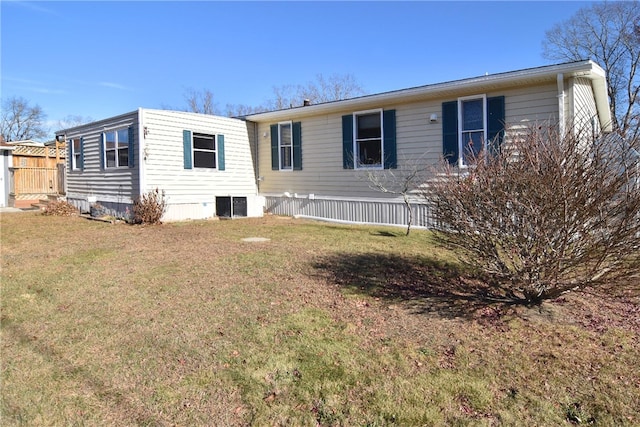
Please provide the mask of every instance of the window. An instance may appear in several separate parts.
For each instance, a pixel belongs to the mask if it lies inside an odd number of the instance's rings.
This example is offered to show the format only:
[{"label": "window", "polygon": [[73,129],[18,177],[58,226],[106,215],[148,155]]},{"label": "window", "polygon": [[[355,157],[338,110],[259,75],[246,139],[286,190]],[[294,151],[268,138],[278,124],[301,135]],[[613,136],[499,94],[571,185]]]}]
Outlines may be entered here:
[{"label": "window", "polygon": [[301,145],[302,131],[302,127],[301,122],[282,122],[270,126],[271,136],[271,150],[272,170],[280,170],[285,171],[298,170],[302,170],[302,149]]},{"label": "window", "polygon": [[355,143],[354,148],[356,168],[377,167],[382,167],[383,152],[382,135],[383,130],[382,125],[381,111],[377,111],[369,113],[354,114],[355,130]]},{"label": "window", "polygon": [[354,113],[342,117],[343,149],[343,168],[347,169],[370,168],[376,168],[393,169],[397,167],[396,143],[396,121],[395,110],[375,110]]},{"label": "window", "polygon": [[125,128],[113,131],[105,132],[103,136],[104,140],[104,163],[107,168],[117,168],[130,166],[130,146],[133,141],[129,141],[132,136],[130,130]]},{"label": "window", "polygon": [[278,125],[279,127],[279,141],[280,163],[280,170],[292,170],[293,156],[293,147],[292,134],[291,123],[283,123]]},{"label": "window", "polygon": [[224,135],[219,134],[199,133],[188,130],[183,130],[183,153],[184,169],[191,169],[195,168],[204,169],[216,169],[220,171],[225,171],[225,164]]},{"label": "window", "polygon": [[444,102],[442,108],[443,155],[452,165],[464,166],[468,163],[471,156],[476,155],[482,150],[497,150],[501,143],[504,136],[505,96],[489,97],[482,95],[475,96],[460,98],[454,101]]},{"label": "window", "polygon": [[83,142],[81,138],[74,138],[69,141],[71,160],[71,170],[79,170],[83,169],[83,157],[82,142]]},{"label": "window", "polygon": [[458,110],[460,115],[459,120],[459,150],[462,154],[462,165],[466,164],[467,160],[476,156],[484,149],[486,149],[486,110],[485,106],[486,102],[486,97],[471,99],[458,99],[459,106]]},{"label": "window", "polygon": [[217,168],[216,157],[216,139],[215,135],[197,133],[193,133],[193,166],[196,168]]}]

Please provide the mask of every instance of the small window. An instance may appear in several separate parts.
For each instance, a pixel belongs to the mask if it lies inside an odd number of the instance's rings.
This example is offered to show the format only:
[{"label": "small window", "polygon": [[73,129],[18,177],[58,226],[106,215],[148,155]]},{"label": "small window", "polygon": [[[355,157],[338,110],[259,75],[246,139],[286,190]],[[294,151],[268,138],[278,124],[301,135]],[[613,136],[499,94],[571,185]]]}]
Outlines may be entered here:
[{"label": "small window", "polygon": [[81,138],[75,138],[70,141],[71,151],[71,159],[72,165],[71,163],[72,170],[77,170],[82,169],[82,155]]},{"label": "small window", "polygon": [[193,133],[193,165],[197,168],[217,168],[216,157],[216,140],[215,135],[197,133]]},{"label": "small window", "polygon": [[105,164],[107,168],[112,168],[127,167],[129,163],[129,132],[127,128],[114,131],[105,132],[104,137],[104,146]]},{"label": "small window", "polygon": [[292,126],[290,122],[288,123],[283,123],[279,124],[279,141],[280,163],[280,170],[292,170],[293,166],[293,151],[292,130]]},{"label": "small window", "polygon": [[354,120],[355,124],[354,129],[355,134],[354,139],[355,144],[354,148],[356,168],[369,168],[382,167],[383,153],[383,141],[382,137],[383,133],[382,124],[382,111],[374,111],[376,112],[358,113],[354,114]]}]

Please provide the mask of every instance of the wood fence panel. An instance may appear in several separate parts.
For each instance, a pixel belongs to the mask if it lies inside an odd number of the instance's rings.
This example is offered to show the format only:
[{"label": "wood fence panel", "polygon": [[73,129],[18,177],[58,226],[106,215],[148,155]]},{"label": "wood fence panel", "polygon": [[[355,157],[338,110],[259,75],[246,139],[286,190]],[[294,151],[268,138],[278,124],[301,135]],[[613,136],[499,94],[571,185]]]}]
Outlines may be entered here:
[{"label": "wood fence panel", "polygon": [[58,179],[58,170],[55,168],[44,168],[28,167],[26,168],[13,168],[13,192],[15,195],[24,194],[53,194],[57,193]]}]

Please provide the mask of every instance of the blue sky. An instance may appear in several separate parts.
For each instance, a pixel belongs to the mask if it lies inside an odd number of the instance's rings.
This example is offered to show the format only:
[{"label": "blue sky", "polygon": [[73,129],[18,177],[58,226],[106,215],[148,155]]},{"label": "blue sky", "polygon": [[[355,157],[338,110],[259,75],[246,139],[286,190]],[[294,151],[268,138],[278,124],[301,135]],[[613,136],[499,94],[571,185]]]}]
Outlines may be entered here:
[{"label": "blue sky", "polygon": [[570,17],[589,2],[524,2],[227,2],[111,1],[33,2],[0,1],[1,26],[1,99],[18,96],[42,107],[52,124],[68,115],[78,115],[96,120],[132,111],[139,107],[186,109],[185,94],[190,90],[211,90],[221,110],[228,104],[258,105],[273,97],[273,86],[305,84],[317,75],[352,74],[368,93],[374,93],[549,64],[541,55],[545,31]]}]

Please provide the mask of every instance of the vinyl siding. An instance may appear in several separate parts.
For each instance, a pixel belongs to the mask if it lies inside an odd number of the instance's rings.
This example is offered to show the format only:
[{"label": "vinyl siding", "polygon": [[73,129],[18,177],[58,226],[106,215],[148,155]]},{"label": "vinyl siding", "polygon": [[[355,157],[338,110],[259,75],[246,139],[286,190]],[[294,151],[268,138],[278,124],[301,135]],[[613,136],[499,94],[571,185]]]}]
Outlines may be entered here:
[{"label": "vinyl siding", "polygon": [[[236,119],[183,112],[156,110],[143,110],[144,124],[148,132],[144,144],[144,192],[149,191],[155,188],[165,190],[167,198],[171,204],[215,202],[215,196],[255,196],[257,192],[254,173],[254,166],[249,141],[247,124],[243,121]],[[224,135],[225,170],[202,168],[185,169],[183,159],[183,130],[201,133]]]},{"label": "vinyl siding", "polygon": [[[109,119],[96,122],[68,130],[66,134],[67,141],[77,138],[83,138],[84,150],[84,170],[71,170],[67,168],[66,182],[67,188],[67,196],[72,199],[84,199],[88,196],[99,196],[100,201],[128,204],[139,194],[139,158],[138,111],[136,111]],[[126,128],[133,126],[134,146],[134,155],[135,163],[134,167],[125,166],[117,168],[106,168],[101,171],[100,162],[100,144],[102,132]]]},{"label": "vinyl siding", "polygon": [[[269,131],[270,122],[258,123],[258,154],[259,174],[264,178],[259,184],[260,194],[276,196],[286,193],[297,194],[301,197],[311,194],[325,197],[355,197],[397,199],[396,195],[386,194],[370,189],[366,170],[343,169],[342,152],[342,116],[352,111],[337,111],[333,114],[302,118],[302,147],[303,167],[301,171],[271,171],[271,157]],[[417,161],[426,165],[434,164],[439,160],[442,152],[442,102],[456,100],[457,96],[406,104],[382,105],[377,108],[396,109],[396,133],[398,169],[393,173],[397,174]],[[515,131],[542,121],[556,121],[558,116],[557,88],[554,83],[543,85],[519,88],[486,93],[487,97],[505,95],[505,122]],[[437,123],[430,123],[429,118],[434,112],[438,117]],[[467,93],[459,96],[474,95],[474,93]]]},{"label": "vinyl siding", "polygon": [[[598,119],[598,115],[593,92],[590,80],[583,78],[575,78],[573,81],[573,93],[571,110],[571,114],[576,131],[582,131],[591,134],[594,130],[599,132]],[[597,129],[591,128],[595,122]],[[591,121],[595,118],[594,122]]]}]

